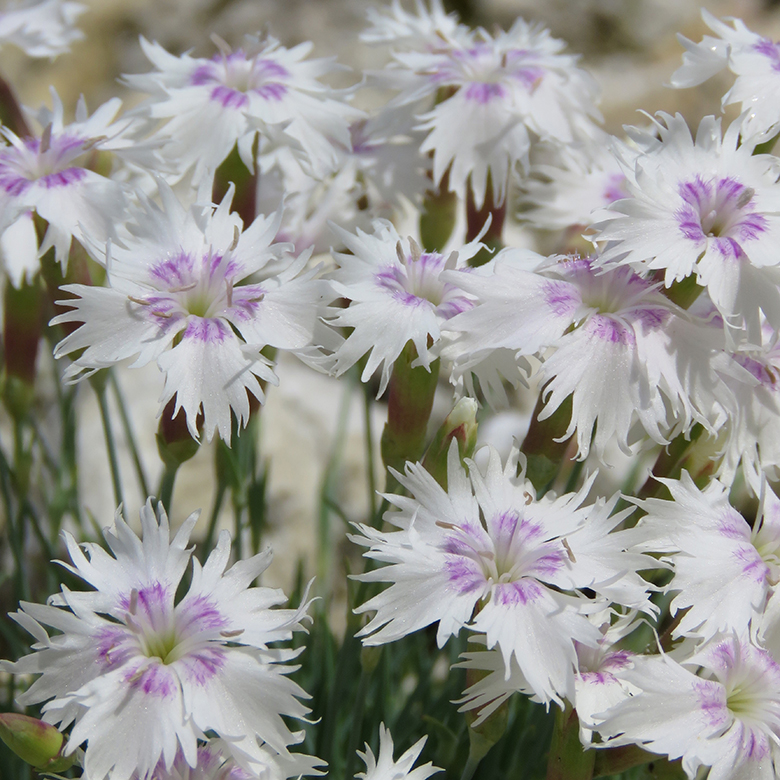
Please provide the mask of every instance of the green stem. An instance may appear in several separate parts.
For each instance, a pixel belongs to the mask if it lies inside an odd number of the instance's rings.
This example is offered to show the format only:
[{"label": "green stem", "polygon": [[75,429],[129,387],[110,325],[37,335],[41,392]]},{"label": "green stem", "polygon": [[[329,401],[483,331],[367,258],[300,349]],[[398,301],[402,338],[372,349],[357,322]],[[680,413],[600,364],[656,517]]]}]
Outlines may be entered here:
[{"label": "green stem", "polygon": [[590,780],[593,776],[596,757],[596,749],[584,749],[579,737],[579,721],[575,710],[568,705],[563,709],[559,708],[556,712],[554,729],[549,754],[546,780]]},{"label": "green stem", "polygon": [[109,378],[117,403],[123,428],[129,447],[142,495],[143,501],[150,496],[149,489],[131,421],[127,412],[123,394],[115,374],[113,371],[109,371]]},{"label": "green stem", "polygon": [[695,424],[687,438],[680,433],[671,443],[661,450],[651,473],[637,495],[642,499],[655,496],[667,488],[654,477],[664,477],[679,478],[684,463],[692,447],[703,431],[703,427],[699,424]]},{"label": "green stem", "polygon": [[243,524],[243,516],[244,508],[241,503],[237,500],[236,491],[233,491],[233,507],[234,521],[233,544],[233,550],[237,560],[241,560],[243,556],[243,540],[242,536]]},{"label": "green stem", "polygon": [[485,246],[469,261],[469,265],[476,267],[487,263],[493,256],[494,252],[503,247],[502,238],[503,227],[506,217],[507,205],[506,196],[501,204],[495,203],[493,195],[492,173],[488,171],[485,196],[483,206],[477,208],[470,180],[467,194],[466,211],[467,230],[466,235],[466,241],[470,242],[476,239],[483,229],[490,217],[490,225],[480,240]]},{"label": "green stem", "polygon": [[344,703],[356,663],[359,663],[360,643],[348,626],[343,642],[338,651],[335,670],[331,678],[326,682],[326,694],[321,701],[326,702],[324,717],[322,717],[322,727],[318,729],[316,754],[329,764],[334,775],[334,764],[340,761],[340,757],[344,755],[342,751],[337,750],[337,741],[336,728],[339,712]]},{"label": "green stem", "polygon": [[105,382],[98,383],[94,381],[93,386],[97,394],[99,405],[103,430],[107,448],[113,488],[117,506],[123,505],[123,499],[121,483],[121,477],[119,465],[117,449],[110,418]]},{"label": "green stem", "polygon": [[[330,499],[335,503],[339,503],[333,494],[336,487],[346,439],[346,426],[355,386],[355,381],[350,381],[345,386],[341,397],[334,439],[321,484],[318,523],[318,547],[316,565],[316,577],[323,594],[329,592],[330,575],[333,562],[330,522],[332,512],[328,505]],[[323,608],[327,607],[323,602]]]},{"label": "green stem", "polygon": [[[213,546],[213,542],[216,531],[216,527],[221,509],[227,489],[227,485],[224,481],[220,479],[217,486],[207,531],[203,545],[201,547],[204,557],[209,554]],[[220,470],[217,470],[218,475]]]},{"label": "green stem", "polygon": [[8,535],[12,556],[14,560],[16,570],[14,574],[15,593],[20,600],[30,600],[29,578],[26,574],[26,559],[24,553],[24,527],[21,509],[17,511],[9,511],[6,520],[8,531]]},{"label": "green stem", "polygon": [[353,767],[361,733],[364,715],[364,708],[370,676],[362,667],[354,706],[352,710],[352,719],[351,726],[346,754],[346,765],[344,777],[349,778],[353,777]]},{"label": "green stem", "polygon": [[8,674],[6,701],[5,704],[4,711],[9,712],[13,710],[15,697],[15,674]]},{"label": "green stem", "polygon": [[533,413],[530,425],[520,450],[526,455],[527,461],[526,478],[530,480],[536,489],[539,499],[549,489],[559,472],[569,444],[569,440],[555,441],[564,435],[571,417],[572,406],[571,397],[567,398],[550,417],[539,421],[539,415],[544,407],[544,389],[541,390]]},{"label": "green stem", "polygon": [[363,385],[364,391],[364,419],[367,472],[369,507],[369,521],[373,525],[375,521],[377,506],[377,490],[376,485],[373,440],[373,435],[371,423],[371,414],[373,399],[368,389],[367,385]]},{"label": "green stem", "polygon": [[51,449],[48,442],[43,434],[38,421],[33,415],[28,420],[36,440],[40,448],[44,465],[55,475],[61,469],[61,465],[54,453]]},{"label": "green stem", "polygon": [[[25,498],[22,502],[21,509],[21,515],[29,518],[35,537],[37,538],[42,548],[47,560],[51,561],[56,557],[48,538],[43,531],[42,524],[38,515],[29,499]],[[47,568],[47,574],[50,574],[50,568]]]},{"label": "green stem", "polygon": [[466,763],[461,774],[460,780],[471,780],[481,760],[481,758],[476,757],[470,749]]},{"label": "green stem", "polygon": [[165,464],[158,492],[158,499],[162,504],[167,514],[170,516],[170,511],[175,481],[179,466],[179,464],[174,462],[169,462]]},{"label": "green stem", "polygon": [[[62,434],[58,457],[59,467],[55,473],[58,489],[62,491],[63,505],[63,513],[68,512],[82,532],[87,532],[82,513],[79,492],[77,443],[78,424],[75,401],[78,387],[64,385],[61,374],[55,384]],[[54,545],[59,536],[62,514],[50,513],[50,537]]]}]

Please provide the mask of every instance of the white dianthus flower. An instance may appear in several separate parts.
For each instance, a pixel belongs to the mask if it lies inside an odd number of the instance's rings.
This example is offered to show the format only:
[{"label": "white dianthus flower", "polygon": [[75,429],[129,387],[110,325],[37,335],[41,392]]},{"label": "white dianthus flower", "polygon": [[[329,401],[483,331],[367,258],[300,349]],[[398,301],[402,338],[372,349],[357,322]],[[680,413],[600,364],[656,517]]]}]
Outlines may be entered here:
[{"label": "white dianthus flower", "polygon": [[[393,583],[355,611],[376,613],[360,634],[365,644],[384,644],[438,622],[437,641],[440,647],[464,626],[485,636],[487,648],[500,650],[506,670],[514,660],[530,688],[542,702],[573,698],[576,657],[575,642],[596,647],[603,635],[586,617],[613,601],[650,612],[655,610],[647,598],[648,586],[636,571],[657,564],[649,558],[629,551],[636,540],[633,531],[613,531],[631,510],[612,514],[619,496],[582,506],[594,480],[590,478],[579,492],[536,500],[533,486],[518,469],[519,453],[515,449],[503,467],[497,452],[491,449],[484,472],[469,460],[467,474],[454,447],[449,452],[447,492],[418,464],[406,464],[406,474],[396,476],[411,497],[388,495],[388,500],[399,509],[385,514],[385,520],[399,531],[380,531],[362,524],[352,540],[369,548],[364,556],[388,564],[358,577],[361,581]],[[581,590],[588,588],[597,595],[589,599]]]},{"label": "white dianthus flower", "polygon": [[472,372],[478,376],[482,389],[497,385],[496,374],[515,382],[521,359],[536,355],[544,360],[538,370],[546,402],[539,419],[549,417],[570,396],[573,410],[564,438],[576,434],[579,458],[585,458],[592,447],[601,459],[608,444],[614,442],[626,453],[641,436],[640,430],[658,444],[666,443],[671,432],[686,431],[697,421],[712,429],[724,414],[716,401],[724,392],[717,373],[719,359],[729,363],[719,350],[723,333],[689,317],[652,284],[626,268],[598,271],[593,259],[570,257],[546,259],[527,250],[506,249],[482,269],[484,273],[468,275],[460,285],[476,299],[472,308],[449,321],[445,327],[456,336],[443,352],[443,357],[455,360],[453,378],[463,378],[468,388]]},{"label": "white dianthus flower", "polygon": [[[192,582],[186,595],[177,602],[176,592],[193,551],[187,545],[198,514],[190,516],[171,541],[167,517],[159,505],[156,515],[149,502],[141,511],[142,539],[134,533],[117,512],[114,528],[104,531],[110,554],[97,544],[78,545],[68,533],[64,535],[72,563],[65,566],[95,590],[80,592],[64,589],[45,605],[23,603],[13,618],[36,638],[35,652],[3,667],[12,673],[41,675],[19,699],[24,704],[42,703],[45,721],[72,729],[64,753],[69,754],[85,742],[84,771],[91,780],[147,780],[155,776],[159,761],[168,771],[180,753],[188,767],[198,766],[198,742],[208,730],[220,735],[248,766],[268,767],[269,756],[302,763],[295,774],[309,771],[317,760],[289,753],[288,746],[301,741],[302,735],[291,732],[281,716],[303,718],[309,710],[299,701],[308,695],[285,675],[292,669],[283,663],[297,656],[298,651],[268,647],[269,643],[290,639],[305,618],[306,604],[297,609],[277,609],[286,600],[281,590],[248,586],[271,562],[270,550],[227,568],[231,540],[225,530],[203,567],[193,558]],[[51,637],[42,626],[47,625],[58,631]]]},{"label": "white dianthus flower", "polygon": [[393,741],[389,730],[381,723],[379,732],[380,746],[378,754],[376,758],[367,743],[364,752],[357,752],[366,765],[366,770],[356,775],[359,780],[425,780],[432,775],[442,771],[430,762],[412,769],[424,746],[427,738],[423,737],[403,754],[396,762],[393,757]]},{"label": "white dianthus flower", "polygon": [[66,285],[62,289],[76,296],[60,302],[72,309],[54,318],[53,323],[84,323],[59,343],[54,352],[57,358],[82,349],[86,350],[67,369],[68,377],[77,377],[137,355],[135,366],[156,360],[165,377],[160,410],[176,395],[174,417],[183,408],[191,435],[198,438],[198,416],[202,411],[205,437],[210,441],[215,428],[228,444],[231,437],[231,412],[241,428],[249,418],[249,393],[263,403],[265,396],[260,380],[278,384],[270,362],[260,353],[265,345],[296,352],[310,346],[318,319],[318,309],[329,288],[305,269],[309,255],[289,256],[290,244],[273,244],[282,215],[260,216],[242,232],[242,220],[231,211],[232,187],[218,207],[197,204],[186,211],[168,187],[161,185],[162,209],[148,200],[136,213],[122,244],[111,245],[107,253],[108,287]]},{"label": "white dianthus flower", "polygon": [[[53,110],[42,108],[34,118],[40,129],[37,134],[20,138],[5,126],[1,129],[6,144],[0,147],[0,243],[7,273],[16,286],[26,277],[31,278],[39,268],[39,259],[49,248],[54,247],[56,260],[66,267],[72,238],[82,243],[103,242],[115,235],[114,225],[122,219],[126,202],[125,190],[119,183],[88,168],[90,156],[99,151],[109,151],[141,163],[155,164],[148,144],[136,144],[125,136],[134,124],[130,119],[115,120],[122,103],[118,98],[111,99],[89,116],[83,99],[77,104],[75,122],[64,124],[62,103],[52,89]],[[40,248],[33,220],[33,213],[45,220],[48,226]]]},{"label": "white dianthus flower", "polygon": [[770,653],[735,635],[717,637],[680,662],[667,655],[646,657],[620,673],[620,677],[639,691],[594,719],[607,747],[634,743],[651,752],[682,760],[682,768],[690,779],[697,777],[700,767],[709,767],[708,780],[773,780],[780,766],[780,666]]},{"label": "white dianthus flower", "polygon": [[759,618],[780,580],[780,500],[764,482],[758,516],[752,527],[729,502],[729,488],[717,480],[710,482],[704,490],[699,490],[685,470],[680,480],[660,479],[670,492],[673,500],[651,499],[636,502],[646,513],[639,526],[647,536],[641,549],[666,554],[665,560],[673,565],[674,576],[667,588],[676,594],[670,605],[671,615],[682,614],[672,633],[672,637],[693,636],[707,640],[719,632],[745,634],[750,621]]},{"label": "white dianthus flower", "polygon": [[702,19],[718,37],[706,36],[697,44],[682,36],[678,36],[686,51],[683,55],[683,65],[671,76],[671,85],[680,88],[697,86],[726,67],[736,76],[735,83],[722,99],[723,107],[739,104],[742,115],[739,121],[742,134],[745,138],[764,140],[777,134],[780,124],[780,44],[748,29],[742,20],[734,18],[728,20],[731,24],[719,20],[706,9],[702,9]]},{"label": "white dianthus flower", "polygon": [[83,33],[75,27],[76,20],[86,9],[86,5],[68,0],[34,0],[19,4],[7,3],[7,8],[0,12],[0,43],[9,42],[21,47],[28,56],[39,58],[53,58],[68,51],[72,43],[83,38]]},{"label": "white dianthus flower", "polygon": [[353,328],[352,332],[333,355],[333,371],[340,375],[367,353],[368,357],[361,379],[366,382],[381,365],[380,396],[387,385],[394,364],[407,342],[413,341],[420,365],[428,369],[437,356],[442,329],[447,320],[472,306],[472,297],[459,289],[458,280],[469,275],[468,260],[476,254],[482,245],[476,240],[447,255],[434,252],[423,252],[411,239],[402,239],[389,221],[375,220],[373,235],[358,229],[356,235],[334,228],[349,253],[334,253],[339,268],[332,274],[332,286],[338,294],[350,300],[348,308],[331,311],[336,315],[328,320],[332,326]]},{"label": "white dianthus flower", "polygon": [[197,185],[208,178],[237,144],[241,159],[253,171],[255,163],[253,148],[259,132],[261,154],[277,146],[288,147],[307,170],[319,178],[334,169],[339,160],[334,144],[350,147],[349,123],[362,117],[362,113],[347,104],[340,93],[322,83],[319,78],[339,68],[329,59],[305,60],[312,48],[312,43],[302,43],[289,50],[273,38],[264,39],[247,37],[245,49],[225,49],[212,58],[175,57],[158,44],[141,39],[142,50],[157,70],[147,74],[124,76],[129,86],[151,97],[136,110],[139,115],[166,122],[154,136],[164,142],[163,153],[178,165],[181,174],[193,167],[193,184]]},{"label": "white dianthus flower", "polygon": [[395,52],[393,63],[382,73],[382,82],[401,91],[389,106],[402,111],[413,110],[420,121],[419,129],[428,132],[419,150],[433,154],[433,179],[438,185],[449,170],[449,188],[464,199],[469,186],[478,208],[484,203],[489,175],[492,182],[492,197],[497,204],[504,201],[509,178],[516,165],[527,165],[532,143],[537,139],[563,145],[591,136],[595,130],[597,88],[590,75],[576,66],[576,56],[561,53],[565,44],[551,37],[548,31],[518,19],[510,30],[491,35],[483,29],[439,41],[440,45],[417,51]]},{"label": "white dianthus flower", "polygon": [[607,242],[599,263],[629,265],[636,269],[663,270],[666,286],[692,275],[704,287],[728,326],[747,326],[750,338],[760,338],[759,309],[763,311],[775,329],[780,326],[780,257],[775,249],[780,239],[780,187],[777,183],[778,160],[770,155],[754,155],[754,143],[740,139],[740,126],[733,122],[721,138],[720,121],[711,116],[703,118],[694,139],[682,115],[671,116],[661,113],[653,125],[659,136],[634,130],[632,137],[641,144],[644,152],[636,158],[634,175],[626,182],[631,197],[618,201],[603,211],[595,240]]}]

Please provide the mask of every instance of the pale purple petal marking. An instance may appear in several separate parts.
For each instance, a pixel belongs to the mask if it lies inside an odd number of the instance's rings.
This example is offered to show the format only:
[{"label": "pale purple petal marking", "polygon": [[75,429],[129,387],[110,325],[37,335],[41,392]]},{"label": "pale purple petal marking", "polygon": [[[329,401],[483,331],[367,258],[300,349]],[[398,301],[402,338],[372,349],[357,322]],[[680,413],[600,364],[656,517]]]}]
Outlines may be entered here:
[{"label": "pale purple petal marking", "polygon": [[629,667],[633,661],[634,655],[631,651],[625,650],[617,650],[606,654],[601,664],[601,668],[617,671]]},{"label": "pale purple petal marking", "polygon": [[518,604],[525,605],[535,602],[541,598],[543,591],[542,586],[535,580],[527,578],[523,578],[514,582],[508,583],[501,583],[495,587],[495,599],[496,603],[506,606],[513,606]]},{"label": "pale purple petal marking", "polygon": [[288,77],[290,73],[278,63],[268,59],[248,59],[243,51],[239,50],[227,55],[216,55],[212,60],[197,67],[189,78],[190,84],[194,86],[215,85],[210,94],[210,99],[220,104],[225,108],[241,109],[246,107],[249,101],[247,92],[254,92],[266,100],[281,100],[287,93],[288,89],[286,85],[275,80]]},{"label": "pale purple petal marking", "polygon": [[460,295],[453,295],[452,299],[446,297],[450,293],[446,289],[449,285],[445,285],[445,298],[440,305],[436,308],[436,312],[446,320],[455,316],[474,307],[475,302]]},{"label": "pale purple petal marking", "polygon": [[524,67],[509,73],[512,77],[522,83],[525,88],[529,91],[533,91],[538,85],[544,77],[544,70],[536,67]]},{"label": "pale purple petal marking", "polygon": [[733,645],[728,642],[722,642],[712,649],[712,656],[710,662],[712,666],[723,671],[731,669],[736,662],[736,656]]},{"label": "pale purple petal marking", "polygon": [[284,84],[271,82],[255,88],[252,91],[259,95],[263,98],[268,101],[274,100],[279,102],[287,93],[287,88]]},{"label": "pale purple petal marking", "polygon": [[767,229],[767,220],[763,215],[756,213],[752,202],[753,192],[732,177],[706,180],[699,175],[691,181],[681,182],[678,186],[678,193],[685,203],[675,213],[679,228],[684,237],[698,244],[711,237],[716,251],[725,257],[739,258],[743,253],[741,243],[755,239]]},{"label": "pale purple petal marking", "polygon": [[542,548],[545,552],[537,557],[532,565],[528,567],[528,572],[543,577],[551,577],[560,570],[564,566],[568,556],[564,550],[560,549],[557,542],[546,545]]},{"label": "pale purple petal marking", "polygon": [[211,100],[220,104],[224,108],[231,108],[240,109],[246,107],[249,101],[247,95],[240,91],[223,85],[218,85],[211,90],[210,97]]},{"label": "pale purple petal marking", "polygon": [[743,517],[731,507],[722,511],[717,524],[718,532],[725,537],[742,541],[747,540],[749,533],[749,529]]},{"label": "pale purple petal marking", "polygon": [[233,293],[232,307],[230,307],[230,314],[237,319],[244,321],[248,320],[256,316],[266,292],[262,286],[258,285],[246,285],[238,288],[234,288]]},{"label": "pale purple petal marking", "polygon": [[570,316],[575,311],[581,300],[579,294],[570,283],[558,280],[545,280],[543,284],[543,293],[545,302],[550,308],[555,316],[560,317]]},{"label": "pale purple petal marking", "polygon": [[29,189],[32,184],[30,180],[14,172],[0,170],[0,186],[8,194],[14,196],[19,196]]},{"label": "pale purple petal marking", "polygon": [[183,334],[182,338],[211,343],[219,343],[223,342],[233,334],[224,322],[218,319],[198,317],[193,315],[188,318],[187,326]]},{"label": "pale purple petal marking", "polygon": [[468,100],[481,104],[485,104],[496,98],[503,98],[506,94],[506,90],[501,84],[493,82],[474,82],[467,85],[464,92],[464,97]]},{"label": "pale purple petal marking", "polygon": [[445,570],[451,583],[455,586],[459,593],[469,593],[484,587],[486,580],[478,564],[467,558],[459,557],[450,559],[445,562]]},{"label": "pale purple petal marking", "polygon": [[768,736],[757,729],[753,729],[743,723],[742,725],[744,730],[742,736],[741,752],[748,760],[755,761],[759,761],[767,757],[770,752],[770,748]]},{"label": "pale purple petal marking", "polygon": [[777,43],[763,37],[759,42],[753,44],[754,51],[770,59],[773,70],[780,71],[780,44]]},{"label": "pale purple petal marking", "polygon": [[179,252],[177,255],[163,260],[152,267],[149,272],[151,277],[161,283],[168,288],[172,288],[185,285],[191,282],[193,278],[194,266],[194,258],[190,255],[184,252]]},{"label": "pale purple petal marking", "polygon": [[599,314],[596,314],[591,317],[587,327],[589,333],[604,341],[628,346],[635,345],[635,335],[631,330],[611,317]]},{"label": "pale purple petal marking", "polygon": [[174,696],[178,688],[178,682],[175,676],[175,672],[155,659],[141,670],[129,670],[125,676],[125,680],[132,689],[141,689],[145,694],[159,698],[166,699]]},{"label": "pale purple petal marking", "polygon": [[713,727],[717,727],[726,724],[731,718],[727,705],[726,692],[724,686],[713,680],[697,679],[693,684],[693,688],[698,700],[699,707],[708,724]]},{"label": "pale purple petal marking", "polygon": [[41,177],[39,181],[46,189],[52,189],[60,187],[66,187],[82,181],[86,177],[87,173],[85,169],[73,167],[59,172],[49,174]]},{"label": "pale purple petal marking", "polygon": [[400,264],[383,266],[373,275],[376,285],[390,293],[393,299],[409,307],[418,307],[424,305],[433,307],[437,315],[445,320],[473,307],[475,303],[466,296],[458,286],[448,282],[442,282],[439,277],[449,258],[437,253],[423,253],[416,259],[412,256],[406,256]]},{"label": "pale purple petal marking", "polygon": [[759,583],[764,583],[770,572],[768,565],[763,560],[757,550],[751,545],[745,545],[738,548],[733,552],[733,556],[739,561],[742,566],[742,574],[749,579]]},{"label": "pale purple petal marking", "polygon": [[580,673],[580,678],[585,682],[589,684],[596,685],[615,684],[618,680],[612,673],[604,671],[598,671],[596,672],[584,672]]},{"label": "pale purple petal marking", "polygon": [[210,646],[189,653],[178,661],[177,665],[181,670],[182,676],[191,682],[201,686],[206,685],[213,677],[217,676],[225,664],[225,650],[218,646]]},{"label": "pale purple petal marking", "polygon": [[636,311],[635,316],[638,323],[642,326],[645,331],[656,330],[663,328],[672,315],[668,310],[659,308],[644,308]]},{"label": "pale purple petal marking", "polygon": [[96,636],[98,655],[98,659],[107,667],[123,664],[138,652],[133,646],[133,635],[125,626],[117,626],[116,628],[108,627],[99,630]]},{"label": "pale purple petal marking", "polygon": [[183,602],[176,607],[176,620],[178,632],[183,636],[198,633],[224,629],[228,624],[228,620],[219,609],[216,603],[203,594],[190,600]]},{"label": "pale purple petal marking", "polygon": [[626,178],[624,174],[620,173],[613,173],[608,176],[606,184],[602,194],[605,203],[609,204],[628,197],[628,193],[625,188]]}]

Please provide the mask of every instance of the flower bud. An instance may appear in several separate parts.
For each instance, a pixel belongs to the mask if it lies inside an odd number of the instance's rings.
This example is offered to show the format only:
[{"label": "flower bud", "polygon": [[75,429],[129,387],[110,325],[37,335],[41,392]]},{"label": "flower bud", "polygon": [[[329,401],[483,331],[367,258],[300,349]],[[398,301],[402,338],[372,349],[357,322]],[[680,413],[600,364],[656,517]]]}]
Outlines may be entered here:
[{"label": "flower bud", "polygon": [[423,465],[426,469],[446,491],[447,487],[447,462],[449,449],[452,441],[456,439],[461,460],[471,456],[475,448],[477,437],[477,422],[476,417],[478,406],[474,399],[464,397],[457,402],[436,433],[426,453]]},{"label": "flower bud", "polygon": [[60,758],[60,753],[64,740],[62,733],[55,727],[37,719],[18,713],[0,713],[0,737],[6,745],[24,761],[36,768],[51,770],[55,764],[58,772],[65,768],[61,762],[66,762],[69,767],[74,760]]},{"label": "flower bud", "polygon": [[[156,438],[159,455],[166,466],[175,468],[193,457],[199,449],[199,442],[192,437],[188,428],[184,410],[180,409],[174,418],[174,413],[176,397],[174,396],[166,405],[160,417]],[[202,413],[198,417],[199,429],[202,424]]]},{"label": "flower bud", "polygon": [[[440,360],[432,361],[429,372],[422,366],[412,366],[418,355],[413,343],[409,341],[395,362],[388,388],[388,419],[381,438],[381,451],[385,466],[402,473],[405,462],[419,462],[425,451],[426,430],[432,407],[439,372]],[[398,492],[398,483],[388,470],[386,492]]]},{"label": "flower bud", "polygon": [[420,214],[420,237],[423,248],[430,252],[443,250],[453,231],[456,222],[458,201],[457,195],[447,189],[448,178],[446,174],[437,192],[429,190],[424,198]]}]

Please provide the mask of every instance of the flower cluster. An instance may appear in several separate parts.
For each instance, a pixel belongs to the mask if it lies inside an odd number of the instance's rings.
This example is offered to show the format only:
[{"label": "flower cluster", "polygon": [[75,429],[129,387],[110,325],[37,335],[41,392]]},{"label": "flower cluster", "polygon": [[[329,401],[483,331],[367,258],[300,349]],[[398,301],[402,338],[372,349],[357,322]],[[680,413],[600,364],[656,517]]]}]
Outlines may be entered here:
[{"label": "flower cluster", "polygon": [[[387,67],[336,89],[336,61],[311,57],[312,45],[249,35],[238,48],[213,35],[214,57],[177,54],[141,38],[152,71],[123,78],[141,97],[124,115],[117,97],[90,114],[80,99],[73,120],[53,89],[50,108],[24,114],[8,89],[0,89],[0,251],[3,263],[2,405],[14,446],[0,442],[0,490],[17,625],[35,639],[31,652],[0,663],[27,714],[0,713],[0,738],[43,774],[81,768],[84,780],[280,780],[325,772],[348,778],[358,756],[366,764],[359,780],[425,780],[438,771],[432,761],[413,767],[425,748],[437,763],[464,761],[467,780],[506,726],[510,699],[518,693],[556,713],[548,777],[607,776],[662,754],[691,780],[767,780],[780,774],[780,286],[780,160],[770,144],[780,130],[780,46],[738,21],[702,16],[715,37],[688,41],[672,86],[693,87],[725,68],[736,78],[721,104],[742,111],[733,122],[706,115],[693,130],[683,114],[659,113],[617,138],[599,127],[597,83],[546,29],[519,19],[505,29],[470,29],[435,0],[407,9],[397,0],[369,14],[363,42],[392,46]],[[255,433],[281,351],[336,379],[348,373],[373,386],[364,390],[370,512],[336,507],[340,443],[323,480],[318,541],[331,540],[330,514],[355,523],[350,538],[368,559],[347,596],[350,615],[342,642],[325,618],[307,641],[309,591],[299,576],[300,605],[287,609],[283,592],[255,582],[271,564],[265,499],[271,479]],[[138,535],[118,511],[102,545],[89,541],[76,469],[74,391],[53,393],[50,384],[89,378],[99,398],[117,505],[125,496],[107,387],[123,405],[115,365],[159,366],[160,503],[147,497],[145,469],[126,408],[119,409],[144,502]],[[59,55],[78,39],[76,2],[47,0],[0,13],[0,37],[39,57]],[[193,557],[194,513],[172,534],[168,519],[178,469],[217,433],[214,499],[202,562]],[[30,602],[39,549],[54,558],[60,538],[71,583],[42,604]],[[432,746],[409,731],[417,715],[434,718],[433,698],[468,713],[460,731],[446,717]],[[509,430],[492,411],[506,404],[528,427],[504,450],[490,432]],[[376,482],[371,421],[378,408],[387,419],[378,448],[385,467],[384,491]],[[324,543],[318,560],[326,619],[334,564]],[[61,364],[45,367],[46,392],[35,382],[44,334]],[[393,94],[368,112],[352,104],[365,85]],[[35,417],[48,396],[56,397],[59,428]],[[235,538],[218,528],[226,497],[233,511]],[[443,650],[459,634],[471,644],[459,660]],[[387,722],[407,748],[396,762]],[[435,402],[453,409],[436,429]],[[338,422],[347,425],[350,384]],[[453,662],[467,683],[442,671]]]}]

